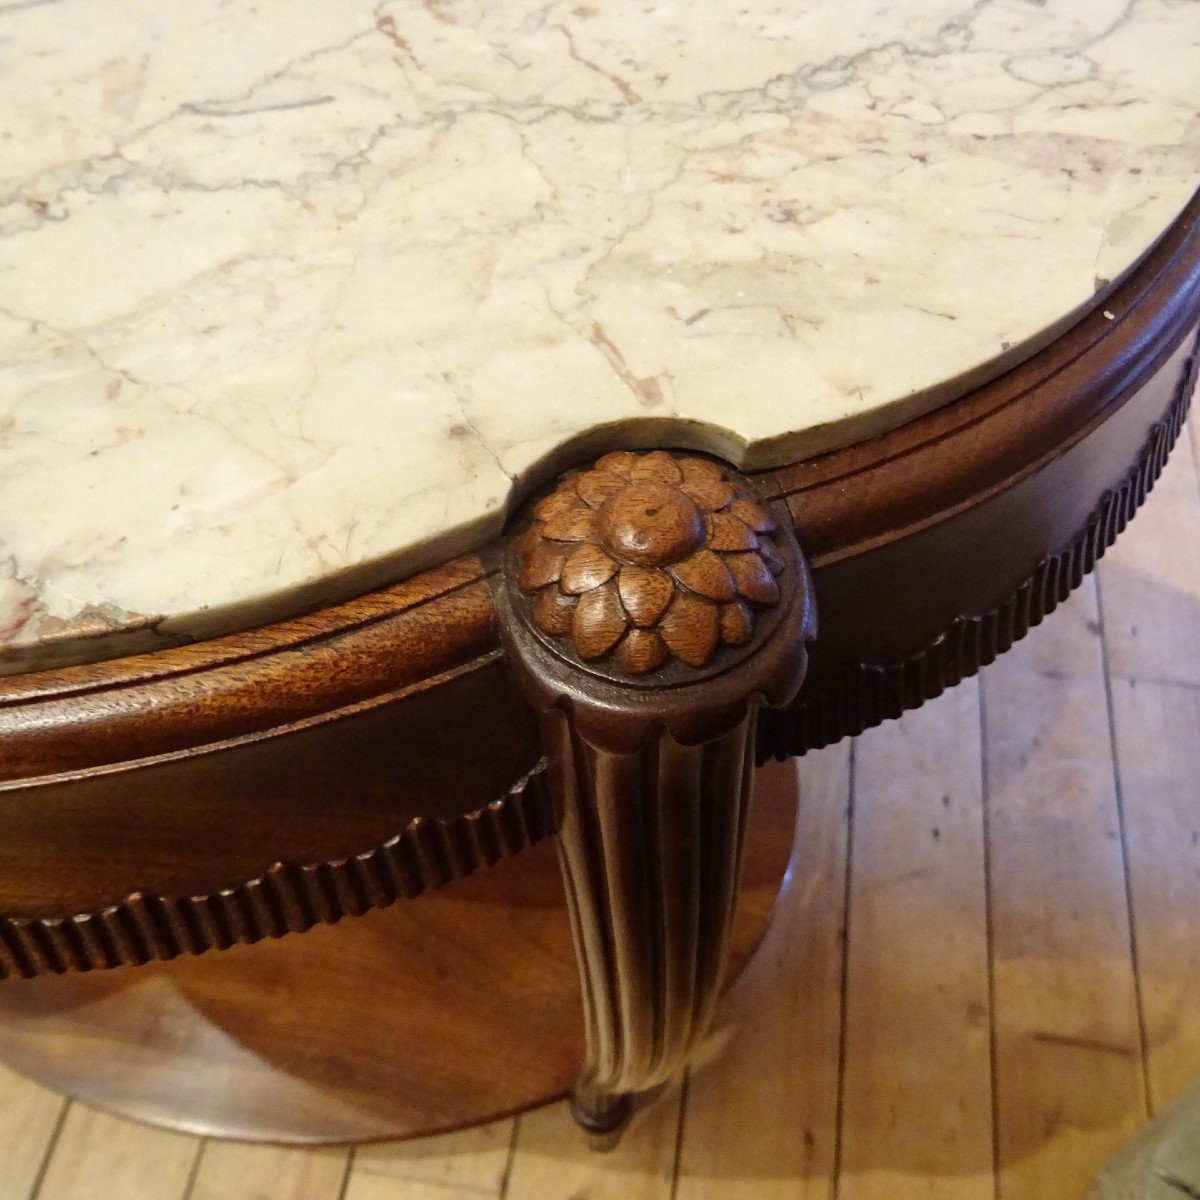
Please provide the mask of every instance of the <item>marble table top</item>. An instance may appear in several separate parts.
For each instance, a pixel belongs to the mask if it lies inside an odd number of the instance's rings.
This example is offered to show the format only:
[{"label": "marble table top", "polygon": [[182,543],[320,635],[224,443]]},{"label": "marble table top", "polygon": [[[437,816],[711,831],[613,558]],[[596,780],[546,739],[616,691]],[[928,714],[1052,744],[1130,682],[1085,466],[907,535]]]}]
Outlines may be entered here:
[{"label": "marble table top", "polygon": [[1200,183],[1200,3],[1195,0],[431,0],[16,0],[0,9],[0,672],[138,650],[253,624],[386,583],[482,542],[499,529],[513,484],[564,444],[666,443],[711,448],[750,468],[776,464],[882,431],[938,404],[1043,345],[1147,251]]}]

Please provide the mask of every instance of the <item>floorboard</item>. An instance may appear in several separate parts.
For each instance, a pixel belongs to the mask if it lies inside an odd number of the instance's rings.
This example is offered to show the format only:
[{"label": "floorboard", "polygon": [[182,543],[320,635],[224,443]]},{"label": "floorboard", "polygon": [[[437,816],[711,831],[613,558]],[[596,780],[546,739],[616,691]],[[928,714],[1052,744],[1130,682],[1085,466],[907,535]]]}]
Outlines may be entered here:
[{"label": "floorboard", "polygon": [[[834,1169],[842,999],[844,906],[850,778],[850,746],[845,743],[814,754],[799,764],[801,791],[796,844],[787,889],[775,922],[758,954],[728,998],[706,1052],[690,1071],[676,1200],[828,1200]],[[797,770],[796,764],[772,764],[770,770]]]},{"label": "floorboard", "polygon": [[870,731],[858,740],[856,755],[839,1195],[844,1200],[983,1200],[993,1195],[993,1125],[990,1050],[989,993],[978,685],[974,679],[903,719]]},{"label": "floorboard", "polygon": [[1057,613],[982,676],[985,799],[988,818],[993,959],[999,1194],[1006,1200],[1082,1197],[1096,1168],[1146,1119],[1146,1105],[1138,1008],[1099,625],[1094,588],[1089,580]]},{"label": "floorboard", "polygon": [[305,1150],[209,1141],[203,1146],[195,1177],[185,1200],[340,1200],[347,1176],[349,1155],[348,1150]]},{"label": "floorboard", "polygon": [[1127,537],[1120,539],[1102,562],[1098,578],[1103,603],[1105,643],[1110,670],[1113,720],[1135,934],[1135,949],[1144,1018],[1149,1099],[1156,1112],[1200,1078],[1200,868],[1200,564],[1200,499],[1195,462],[1187,438],[1172,458],[1153,497]]},{"label": "floorboard", "polygon": [[380,1182],[372,1186],[381,1186],[388,1180],[394,1184],[398,1195],[404,1195],[402,1184],[415,1181],[494,1196],[499,1195],[509,1166],[515,1130],[514,1120],[503,1120],[472,1130],[400,1143],[362,1146],[355,1155],[351,1175],[352,1181],[367,1175]]},{"label": "floorboard", "polygon": [[123,1200],[183,1200],[188,1190],[201,1146],[197,1139],[127,1122],[80,1105],[70,1106],[45,1174],[33,1194],[34,1200],[98,1200],[99,1196]]}]

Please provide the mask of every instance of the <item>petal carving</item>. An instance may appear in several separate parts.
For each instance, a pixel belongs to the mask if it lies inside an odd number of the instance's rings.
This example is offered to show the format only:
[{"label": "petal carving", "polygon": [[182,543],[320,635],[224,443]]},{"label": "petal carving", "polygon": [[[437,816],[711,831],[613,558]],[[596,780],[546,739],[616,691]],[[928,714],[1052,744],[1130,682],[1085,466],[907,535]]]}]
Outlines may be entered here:
[{"label": "petal carving", "polygon": [[535,591],[555,582],[559,579],[569,548],[565,546],[556,546],[543,540],[536,545],[522,564],[518,577],[518,586],[527,591]]},{"label": "petal carving", "polygon": [[576,603],[572,619],[572,641],[580,657],[586,661],[598,658],[612,648],[626,631],[626,617],[618,597],[615,582],[610,582],[584,594]]},{"label": "petal carving", "polygon": [[764,562],[773,575],[780,575],[785,568],[785,561],[774,546],[769,538],[761,538],[758,551]]},{"label": "petal carving", "polygon": [[701,549],[683,561],[670,568],[671,573],[679,582],[692,591],[711,600],[727,602],[735,599],[737,593],[732,577],[720,557],[711,550]]},{"label": "petal carving", "polygon": [[708,546],[715,551],[728,552],[748,551],[757,548],[757,538],[750,528],[737,518],[725,513],[712,513],[707,518]]},{"label": "petal carving", "polygon": [[560,514],[556,514],[547,519],[543,527],[544,535],[548,538],[563,542],[580,542],[594,538],[597,533],[597,524],[595,512],[581,501],[577,501],[579,507]]},{"label": "petal carving", "polygon": [[558,587],[551,586],[543,589],[534,605],[534,621],[541,630],[548,634],[563,638],[571,632],[573,611],[576,605],[576,598],[560,591]]},{"label": "petal carving", "polygon": [[556,517],[565,517],[572,513],[586,508],[583,502],[570,484],[564,484],[554,492],[544,497],[535,504],[532,511],[533,516],[539,520],[546,521]]},{"label": "petal carving", "polygon": [[639,675],[652,671],[663,663],[669,655],[669,651],[665,643],[658,633],[651,630],[641,629],[633,629],[625,636],[616,649],[614,657],[620,666],[630,674]]},{"label": "petal carving", "polygon": [[720,483],[725,479],[720,467],[708,460],[694,457],[688,457],[679,460],[679,467],[685,481],[690,482],[705,480]]},{"label": "petal carving", "polygon": [[701,478],[686,480],[681,489],[694,500],[702,508],[710,512],[721,510],[735,499],[736,491],[729,485],[719,480]]},{"label": "petal carving", "polygon": [[618,569],[617,564],[598,546],[586,542],[579,545],[568,555],[562,568],[559,584],[564,592],[577,595],[597,587],[611,579]]},{"label": "petal carving", "polygon": [[628,451],[616,451],[603,456],[595,463],[595,469],[615,474],[627,480],[630,476],[630,472],[637,460],[637,455]]},{"label": "petal carving", "polygon": [[689,666],[700,668],[710,659],[717,645],[719,633],[719,619],[717,607],[705,600],[687,595],[678,595],[659,624],[659,629],[663,639],[674,655]]},{"label": "petal carving", "polygon": [[740,601],[722,606],[720,613],[720,626],[722,639],[727,645],[738,646],[745,644],[749,639],[753,630],[753,617],[747,605]]},{"label": "petal carving", "polygon": [[628,481],[619,475],[592,469],[579,477],[576,483],[578,494],[591,508],[599,508],[611,497],[626,486]]},{"label": "petal carving", "polygon": [[680,467],[671,456],[662,451],[654,451],[637,459],[630,471],[630,478],[635,481],[654,481],[677,486],[681,483],[683,477]]},{"label": "petal carving", "polygon": [[745,495],[739,495],[729,508],[730,514],[736,517],[757,533],[771,533],[777,529],[777,522],[771,512],[763,505]]},{"label": "petal carving", "polygon": [[758,554],[751,552],[730,554],[725,557],[725,562],[734,578],[739,593],[752,603],[760,605],[770,605],[778,600],[779,590],[775,579]]}]

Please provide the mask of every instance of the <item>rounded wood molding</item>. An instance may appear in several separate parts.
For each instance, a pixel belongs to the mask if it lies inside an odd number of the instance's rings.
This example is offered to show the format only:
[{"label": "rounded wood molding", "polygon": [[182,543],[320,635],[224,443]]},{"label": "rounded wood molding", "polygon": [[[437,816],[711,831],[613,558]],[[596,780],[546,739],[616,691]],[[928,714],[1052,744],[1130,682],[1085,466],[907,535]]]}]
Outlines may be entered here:
[{"label": "rounded wood molding", "polygon": [[1082,529],[1066,548],[1040,559],[1031,574],[1000,603],[981,614],[955,617],[943,632],[927,646],[902,660],[885,663],[849,662],[805,690],[787,710],[764,712],[760,726],[760,755],[780,759],[803,754],[857,734],[925,703],[988,665],[1052,613],[1079,586],[1143,504],[1161,473],[1183,427],[1200,374],[1200,339],[1185,362],[1171,405],[1163,420],[1154,424],[1139,458],[1119,486],[1105,493]]},{"label": "rounded wood molding", "polygon": [[[578,1076],[584,1048],[579,981],[556,855],[549,840],[448,887],[341,924],[225,952],[108,971],[49,975],[0,987],[0,1061],[43,1084],[120,1115],[198,1135],[318,1145],[433,1134],[483,1122],[562,1097]],[[743,968],[763,937],[778,897],[801,883],[787,872],[797,811],[797,770],[772,764],[757,771],[742,883],[732,926],[729,980]]]},{"label": "rounded wood molding", "polygon": [[[0,855],[0,911],[11,920],[58,921],[103,912],[135,893],[173,897],[235,892],[283,861],[327,866],[384,843],[417,818],[455,820],[484,807],[532,769],[540,756],[534,715],[521,698],[503,656],[490,589],[503,566],[498,544],[390,587],[294,620],[188,646],[0,680]],[[812,568],[821,620],[804,688],[789,711],[763,719],[761,751],[793,754],[899,714],[986,662],[1042,616],[1091,565],[1147,491],[1178,428],[1196,368],[1187,364],[1188,335],[1200,322],[1200,198],[1128,278],[1066,334],[1002,377],[891,433],[750,480],[774,510],[789,512]]]},{"label": "rounded wood molding", "polygon": [[[485,579],[497,569],[494,546],[394,585],[309,615],[233,635],[150,653],[9,677],[0,681],[0,736],[6,748],[0,779],[13,780],[125,761],[248,735],[406,689],[440,684],[456,672],[480,666],[500,644]],[[1200,193],[1136,269],[1092,311],[1052,344],[994,381],[892,432],[816,458],[753,476],[761,494],[786,501],[814,572],[955,516],[1034,472],[1085,437],[1155,374],[1200,320]]]},{"label": "rounded wood molding", "polygon": [[529,849],[556,832],[558,822],[551,799],[542,784],[542,763],[504,796],[481,809],[447,820],[415,818],[399,833],[379,845],[350,856],[306,864],[277,862],[261,875],[204,895],[166,896],[136,892],[102,908],[65,917],[19,918],[0,916],[0,980],[142,965],[302,932],[423,895]]}]

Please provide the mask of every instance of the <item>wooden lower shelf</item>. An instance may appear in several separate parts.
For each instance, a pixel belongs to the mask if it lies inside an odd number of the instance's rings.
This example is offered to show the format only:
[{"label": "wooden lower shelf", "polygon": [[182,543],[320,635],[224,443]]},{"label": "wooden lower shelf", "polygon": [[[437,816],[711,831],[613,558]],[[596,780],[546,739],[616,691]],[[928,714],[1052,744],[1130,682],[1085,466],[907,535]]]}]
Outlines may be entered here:
[{"label": "wooden lower shelf", "polygon": [[[550,842],[439,892],[309,933],[161,964],[0,984],[0,1060],[51,1088],[125,1117],[189,1133],[254,1141],[314,1144],[411,1137],[473,1125],[557,1098],[569,1089],[579,1065],[583,1045],[579,989],[554,847]],[[730,974],[744,966],[764,933],[785,884],[797,802],[795,764],[769,764],[758,771]]]}]

